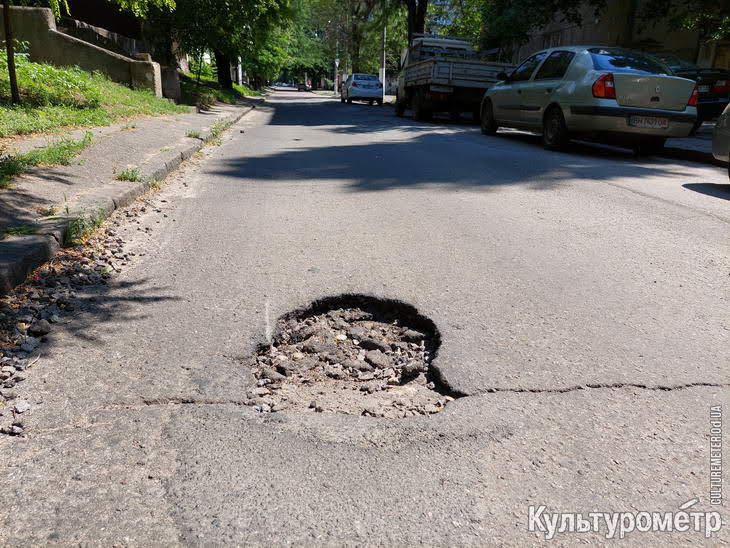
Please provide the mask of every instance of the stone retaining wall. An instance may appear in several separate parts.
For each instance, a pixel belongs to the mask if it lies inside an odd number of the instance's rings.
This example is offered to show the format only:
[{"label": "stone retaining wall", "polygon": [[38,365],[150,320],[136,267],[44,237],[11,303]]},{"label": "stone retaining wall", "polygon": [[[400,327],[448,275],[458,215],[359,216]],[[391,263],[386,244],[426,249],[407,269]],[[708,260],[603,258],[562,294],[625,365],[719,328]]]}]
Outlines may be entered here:
[{"label": "stone retaining wall", "polygon": [[[31,61],[48,63],[60,66],[78,66],[82,69],[92,71],[96,70],[105,74],[112,80],[135,88],[150,89],[158,96],[162,96],[161,70],[159,64],[151,61],[131,59],[58,31],[54,16],[49,8],[20,7],[14,6],[11,9],[11,23],[16,40],[29,42]],[[0,39],[4,39],[4,30],[0,24]],[[4,8],[0,7],[0,21],[2,19]]]}]

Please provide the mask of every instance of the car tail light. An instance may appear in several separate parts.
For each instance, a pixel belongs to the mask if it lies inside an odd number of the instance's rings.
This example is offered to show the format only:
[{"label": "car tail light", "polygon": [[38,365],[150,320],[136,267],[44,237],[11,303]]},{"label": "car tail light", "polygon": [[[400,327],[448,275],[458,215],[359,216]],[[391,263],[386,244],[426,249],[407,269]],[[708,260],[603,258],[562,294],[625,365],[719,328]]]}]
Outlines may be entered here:
[{"label": "car tail light", "polygon": [[698,101],[698,95],[699,93],[697,85],[695,85],[691,95],[688,102],[688,106],[696,106]]},{"label": "car tail light", "polygon": [[352,85],[352,87],[357,87],[360,85],[356,82],[353,82]]},{"label": "car tail light", "polygon": [[381,89],[383,88],[383,84],[382,83],[378,83],[378,88]]},{"label": "car tail light", "polygon": [[730,81],[726,80],[719,80],[714,83],[713,90],[716,93],[730,93]]},{"label": "car tail light", "polygon": [[611,73],[607,73],[600,76],[593,84],[592,89],[593,96],[599,98],[616,99],[616,95],[613,74]]}]

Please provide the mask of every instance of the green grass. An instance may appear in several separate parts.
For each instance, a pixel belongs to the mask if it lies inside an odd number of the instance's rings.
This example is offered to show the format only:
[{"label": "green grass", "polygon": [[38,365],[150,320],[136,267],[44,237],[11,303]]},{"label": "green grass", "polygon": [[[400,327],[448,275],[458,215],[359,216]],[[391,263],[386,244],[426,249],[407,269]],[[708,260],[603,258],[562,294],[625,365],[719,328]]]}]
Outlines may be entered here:
[{"label": "green grass", "polygon": [[28,226],[16,226],[14,227],[7,227],[3,229],[5,235],[32,235],[36,233],[36,229],[32,227]]},{"label": "green grass", "polygon": [[218,146],[222,143],[221,135],[222,135],[224,131],[232,126],[232,122],[228,121],[217,121],[211,128],[210,136],[206,139],[206,143]]},{"label": "green grass", "polygon": [[182,73],[181,84],[182,102],[196,105],[201,108],[208,108],[218,101],[223,103],[234,104],[240,99],[246,96],[262,96],[262,93],[254,90],[245,85],[233,84],[234,90],[226,90],[220,89],[218,82],[214,78],[201,76],[200,85],[198,85],[196,75],[189,73]]},{"label": "green grass", "polygon": [[21,54],[16,58],[18,81],[22,101],[20,105],[11,105],[6,57],[3,51],[0,55],[0,138],[37,132],[52,132],[68,126],[84,127],[108,125],[118,120],[143,115],[158,115],[190,112],[189,107],[178,105],[169,100],[156,97],[150,90],[134,90],[113,82],[100,73],[91,73],[75,67],[56,67],[51,65],[29,62],[26,54]]},{"label": "green grass", "polygon": [[199,131],[195,130],[190,130],[186,133],[186,137],[198,139],[201,139],[201,135]]},{"label": "green grass", "polygon": [[115,177],[117,180],[124,181],[137,182],[142,180],[142,177],[138,168],[136,167],[128,167],[117,173],[116,173]]},{"label": "green grass", "polygon": [[70,221],[65,237],[64,245],[71,246],[79,244],[86,237],[103,223],[106,216],[103,210],[100,209],[91,213],[84,211],[79,215]]},{"label": "green grass", "polygon": [[81,140],[62,139],[44,148],[38,149],[25,153],[0,156],[0,188],[6,188],[12,178],[37,165],[69,165],[72,159],[82,150],[92,143],[92,133],[87,131]]}]

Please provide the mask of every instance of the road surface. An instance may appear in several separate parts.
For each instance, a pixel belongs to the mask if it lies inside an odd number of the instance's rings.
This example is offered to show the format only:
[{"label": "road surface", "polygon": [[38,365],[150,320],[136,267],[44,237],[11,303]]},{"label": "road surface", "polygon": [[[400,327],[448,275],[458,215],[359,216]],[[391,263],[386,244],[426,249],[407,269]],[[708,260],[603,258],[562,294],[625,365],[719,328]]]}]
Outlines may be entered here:
[{"label": "road surface", "polygon": [[[536,136],[510,131],[486,138],[469,124],[421,123],[395,117],[390,107],[342,104],[328,97],[280,91],[170,181],[152,200],[165,216],[149,211],[119,228],[131,249],[143,254],[105,289],[88,294],[73,319],[55,332],[19,392],[33,407],[26,415],[27,438],[0,437],[2,455],[0,533],[3,544],[305,544],[469,545],[537,543],[547,533],[528,530],[528,507],[545,505],[545,512],[675,511],[695,497],[701,500],[692,510],[717,510],[709,504],[710,407],[727,403],[730,349],[727,173],[722,168],[656,158],[638,159],[626,151],[579,144],[562,153],[544,151]],[[262,342],[276,317],[319,298],[346,293],[363,293],[406,301],[434,321],[443,341],[434,364],[451,393],[461,396],[436,415],[393,419],[310,412],[259,413],[240,402],[255,381],[240,359]],[[703,533],[633,532],[628,537],[638,544],[706,542]],[[596,533],[556,533],[562,543],[604,540],[606,529]],[[730,540],[725,528],[713,542]]]}]

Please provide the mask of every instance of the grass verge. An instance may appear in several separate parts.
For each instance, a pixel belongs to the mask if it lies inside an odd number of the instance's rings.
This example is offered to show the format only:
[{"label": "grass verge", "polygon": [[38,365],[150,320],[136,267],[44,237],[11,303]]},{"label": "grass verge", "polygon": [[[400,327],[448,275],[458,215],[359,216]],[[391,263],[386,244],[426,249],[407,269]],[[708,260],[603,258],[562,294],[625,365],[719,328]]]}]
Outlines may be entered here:
[{"label": "grass verge", "polygon": [[32,167],[40,165],[69,165],[72,159],[82,150],[92,143],[92,133],[87,131],[81,140],[63,139],[44,148],[35,150],[25,153],[7,155],[0,157],[0,188],[7,188],[11,179]]},{"label": "grass verge", "polygon": [[190,112],[190,107],[178,105],[169,100],[156,97],[150,90],[134,90],[113,82],[99,72],[88,72],[76,67],[57,67],[47,64],[29,62],[26,54],[19,54],[16,58],[18,82],[21,95],[21,105],[11,105],[6,55],[0,51],[0,138],[37,132],[52,132],[68,126],[84,127],[108,125],[117,120],[136,116],[172,114]]},{"label": "grass verge", "polygon": [[234,104],[240,99],[245,97],[262,96],[262,93],[254,90],[245,85],[233,84],[234,90],[228,90],[220,89],[218,82],[214,79],[209,77],[201,76],[200,83],[197,83],[197,77],[189,73],[181,73],[181,82],[182,102],[189,104],[193,104],[203,109],[210,108],[216,101],[230,104]]}]

